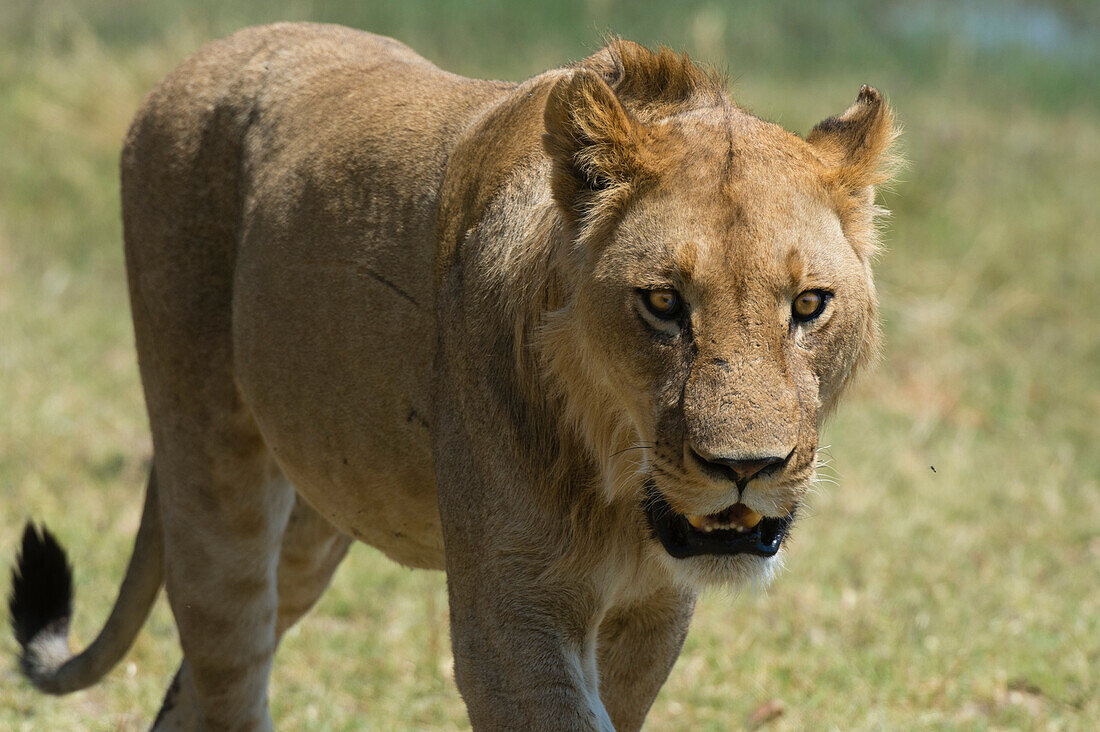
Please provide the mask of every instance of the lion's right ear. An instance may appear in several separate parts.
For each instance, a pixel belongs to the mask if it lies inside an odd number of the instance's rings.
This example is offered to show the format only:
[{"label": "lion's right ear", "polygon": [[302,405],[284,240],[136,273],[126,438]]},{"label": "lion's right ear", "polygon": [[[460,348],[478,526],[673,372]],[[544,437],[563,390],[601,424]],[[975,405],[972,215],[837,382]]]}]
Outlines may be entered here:
[{"label": "lion's right ear", "polygon": [[591,70],[577,70],[556,82],[549,94],[544,111],[545,133],[542,139],[544,148],[553,163],[551,185],[554,197],[572,223],[582,221],[595,211],[624,198],[626,193],[647,175],[643,157],[644,128],[627,111],[601,76]]}]

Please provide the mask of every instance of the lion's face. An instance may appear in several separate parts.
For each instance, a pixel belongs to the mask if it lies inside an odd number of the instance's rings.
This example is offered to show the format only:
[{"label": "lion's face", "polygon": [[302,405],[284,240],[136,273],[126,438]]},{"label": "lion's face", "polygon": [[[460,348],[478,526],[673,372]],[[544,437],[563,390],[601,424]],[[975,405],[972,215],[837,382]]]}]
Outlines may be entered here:
[{"label": "lion's face", "polygon": [[591,342],[586,350],[601,357],[600,368],[635,425],[649,493],[645,498],[655,528],[668,552],[679,559],[705,555],[775,555],[813,475],[820,422],[867,344],[874,319],[874,292],[868,270],[846,238],[824,188],[815,184],[811,171],[772,170],[765,162],[743,165],[731,179],[708,178],[708,161],[686,160],[676,179],[686,185],[668,185],[639,198],[592,260],[577,295],[575,313]]},{"label": "lion's face", "polygon": [[873,352],[877,333],[876,302],[866,242],[856,241],[858,217],[871,214],[841,207],[828,169],[807,142],[757,119],[741,115],[734,130],[727,118],[670,120],[648,134],[647,143],[664,151],[659,171],[600,232],[591,226],[569,314],[594,387],[609,392],[605,399],[589,398],[602,409],[618,405],[618,418],[590,413],[590,422],[620,436],[608,458],[627,456],[640,480],[631,481],[663,560],[682,578],[697,581],[728,581],[768,575],[814,476],[819,426],[859,363]]}]

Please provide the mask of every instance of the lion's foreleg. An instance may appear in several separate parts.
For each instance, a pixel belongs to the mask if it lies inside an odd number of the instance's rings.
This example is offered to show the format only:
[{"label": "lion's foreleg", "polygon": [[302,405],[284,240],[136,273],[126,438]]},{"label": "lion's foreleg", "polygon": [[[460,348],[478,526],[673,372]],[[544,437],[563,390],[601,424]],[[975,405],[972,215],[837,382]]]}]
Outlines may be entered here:
[{"label": "lion's foreleg", "polygon": [[695,596],[668,589],[641,604],[610,612],[600,626],[598,664],[600,679],[600,695],[618,732],[640,729],[649,709],[680,653],[694,609]]},{"label": "lion's foreleg", "polygon": [[[563,578],[554,571],[561,559],[551,526],[562,519],[540,510],[527,487],[492,483],[478,468],[460,439],[452,452],[437,455],[436,465],[445,542],[452,638],[456,680],[465,701],[473,727],[478,730],[613,730],[599,697],[595,656],[596,633],[602,608],[595,586],[583,576]],[[515,468],[510,465],[495,475],[498,481]]]},{"label": "lion's foreleg", "polygon": [[559,730],[613,730],[611,722],[599,699],[595,665],[594,632],[584,637],[584,610],[572,604],[578,599],[572,588],[550,588],[538,585],[537,577],[488,561],[472,571],[449,571],[448,585],[451,611],[451,630],[456,680],[466,703],[472,725],[477,730],[518,729]]}]

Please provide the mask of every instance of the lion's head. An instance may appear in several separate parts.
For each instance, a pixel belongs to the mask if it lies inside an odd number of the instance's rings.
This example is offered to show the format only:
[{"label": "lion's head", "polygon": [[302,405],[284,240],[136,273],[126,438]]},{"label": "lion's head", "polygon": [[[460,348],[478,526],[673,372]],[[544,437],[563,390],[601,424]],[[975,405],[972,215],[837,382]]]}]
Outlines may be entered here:
[{"label": "lion's head", "polygon": [[546,103],[544,146],[552,161],[552,189],[571,241],[571,288],[564,306],[548,315],[542,336],[551,371],[564,383],[573,420],[604,467],[608,500],[628,500],[642,506],[664,562],[690,581],[728,581],[769,573],[814,474],[820,425],[855,371],[874,357],[878,338],[877,305],[870,264],[876,249],[874,186],[883,182],[895,131],[891,112],[877,92],[864,86],[851,109],[816,126],[805,140],[730,103],[720,81],[670,51],[654,53],[633,44],[615,43],[557,82]]}]

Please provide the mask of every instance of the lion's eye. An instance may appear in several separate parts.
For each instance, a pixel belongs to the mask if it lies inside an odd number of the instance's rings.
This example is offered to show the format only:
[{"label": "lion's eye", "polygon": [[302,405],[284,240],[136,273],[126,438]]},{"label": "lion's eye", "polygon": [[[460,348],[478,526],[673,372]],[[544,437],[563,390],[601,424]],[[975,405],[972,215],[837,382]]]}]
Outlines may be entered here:
[{"label": "lion's eye", "polygon": [[831,294],[821,290],[809,290],[801,293],[795,298],[792,304],[792,317],[798,322],[807,322],[819,317],[824,310]]},{"label": "lion's eye", "polygon": [[676,290],[663,289],[661,290],[649,290],[642,293],[643,302],[648,310],[655,316],[662,319],[670,320],[678,317],[682,309],[682,301]]}]

